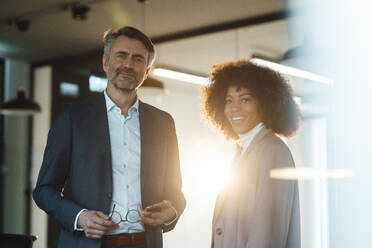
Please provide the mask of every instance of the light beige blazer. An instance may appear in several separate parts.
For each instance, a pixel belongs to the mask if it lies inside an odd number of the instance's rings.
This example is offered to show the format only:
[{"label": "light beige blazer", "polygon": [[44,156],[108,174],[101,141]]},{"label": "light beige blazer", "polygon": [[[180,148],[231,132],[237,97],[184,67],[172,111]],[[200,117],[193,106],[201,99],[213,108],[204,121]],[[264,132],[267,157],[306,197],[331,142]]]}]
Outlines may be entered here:
[{"label": "light beige blazer", "polygon": [[273,134],[270,130],[263,128],[254,138],[244,154],[237,154],[232,165],[233,174],[231,182],[219,193],[216,203],[213,220],[212,243],[212,248],[300,248],[300,222],[298,186],[297,181],[292,181],[272,179],[269,176],[270,169],[274,168],[289,167],[294,167],[294,162],[287,146],[280,138]]}]

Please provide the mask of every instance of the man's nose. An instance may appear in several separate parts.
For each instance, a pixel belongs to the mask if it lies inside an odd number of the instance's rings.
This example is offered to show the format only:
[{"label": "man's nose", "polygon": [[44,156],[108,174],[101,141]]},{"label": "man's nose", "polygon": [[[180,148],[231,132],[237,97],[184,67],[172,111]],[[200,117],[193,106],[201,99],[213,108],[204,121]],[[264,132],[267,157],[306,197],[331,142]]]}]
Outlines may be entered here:
[{"label": "man's nose", "polygon": [[134,66],[134,64],[133,59],[132,59],[129,57],[127,58],[123,61],[122,66],[126,68],[133,68]]}]

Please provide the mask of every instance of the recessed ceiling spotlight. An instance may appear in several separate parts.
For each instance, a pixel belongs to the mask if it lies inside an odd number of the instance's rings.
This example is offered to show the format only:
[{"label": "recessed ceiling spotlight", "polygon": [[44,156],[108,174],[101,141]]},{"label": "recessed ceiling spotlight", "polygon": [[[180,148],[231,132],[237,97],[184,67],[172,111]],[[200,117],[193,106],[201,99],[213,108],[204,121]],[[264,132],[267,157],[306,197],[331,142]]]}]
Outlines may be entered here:
[{"label": "recessed ceiling spotlight", "polygon": [[86,20],[87,18],[87,14],[90,10],[90,8],[88,6],[84,5],[74,5],[71,7],[72,15],[73,19],[76,20]]}]

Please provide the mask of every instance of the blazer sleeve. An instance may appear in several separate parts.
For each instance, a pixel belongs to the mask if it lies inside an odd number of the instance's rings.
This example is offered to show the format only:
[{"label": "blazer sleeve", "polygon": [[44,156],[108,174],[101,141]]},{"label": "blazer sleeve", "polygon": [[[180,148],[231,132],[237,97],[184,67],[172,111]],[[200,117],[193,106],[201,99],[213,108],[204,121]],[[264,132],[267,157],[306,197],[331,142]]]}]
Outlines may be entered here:
[{"label": "blazer sleeve", "polygon": [[[167,162],[165,174],[165,181],[163,195],[164,199],[170,201],[177,211],[179,217],[182,214],[186,205],[186,201],[181,189],[182,187],[182,181],[180,167],[179,157],[178,144],[174,122],[170,116],[170,122],[168,134],[167,147]],[[162,227],[164,232],[172,230],[175,226],[178,220],[178,219],[169,225],[163,225]]]},{"label": "blazer sleeve", "polygon": [[271,168],[290,167],[294,167],[294,163],[290,152],[287,146],[283,144],[278,144],[273,147],[271,154],[265,158],[265,168],[260,176],[261,180],[257,195],[257,204],[255,207],[255,214],[252,222],[250,226],[248,241],[246,247],[253,248],[300,248],[300,220],[298,198],[298,186],[297,181],[272,179],[269,174]]},{"label": "blazer sleeve", "polygon": [[74,221],[76,216],[82,208],[73,202],[67,199],[63,195],[63,188],[70,169],[72,142],[72,129],[70,113],[68,107],[65,107],[58,116],[49,132],[43,160],[36,186],[33,192],[33,199],[37,205],[59,223],[67,230],[73,232],[74,228]]}]

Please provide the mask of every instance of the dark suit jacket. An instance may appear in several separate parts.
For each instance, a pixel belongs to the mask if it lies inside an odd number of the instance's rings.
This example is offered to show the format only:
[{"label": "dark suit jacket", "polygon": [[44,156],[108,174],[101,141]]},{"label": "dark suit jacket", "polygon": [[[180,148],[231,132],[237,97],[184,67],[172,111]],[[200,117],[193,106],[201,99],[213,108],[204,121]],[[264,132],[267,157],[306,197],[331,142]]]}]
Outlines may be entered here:
[{"label": "dark suit jacket", "polygon": [[[101,246],[101,239],[86,239],[84,232],[74,231],[74,220],[79,211],[83,208],[109,213],[113,187],[112,178],[112,169],[111,152],[106,105],[104,95],[102,94],[97,97],[68,105],[61,111],[49,132],[43,160],[36,187],[33,193],[33,197],[37,205],[63,226],[59,241],[59,247],[93,247],[97,248]],[[182,183],[181,179],[177,141],[173,119],[169,114],[150,105],[140,102],[139,107],[141,146],[141,194],[143,207],[164,200],[170,200],[180,216],[184,209],[186,204],[184,196],[181,190]],[[176,221],[172,225],[154,228],[146,227],[147,248],[162,248],[162,231],[168,231],[174,228]],[[63,189],[67,179],[69,180],[70,189],[69,198],[63,196]]]}]

